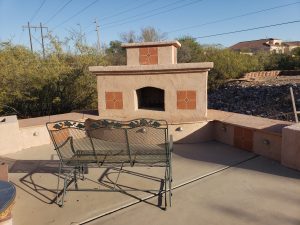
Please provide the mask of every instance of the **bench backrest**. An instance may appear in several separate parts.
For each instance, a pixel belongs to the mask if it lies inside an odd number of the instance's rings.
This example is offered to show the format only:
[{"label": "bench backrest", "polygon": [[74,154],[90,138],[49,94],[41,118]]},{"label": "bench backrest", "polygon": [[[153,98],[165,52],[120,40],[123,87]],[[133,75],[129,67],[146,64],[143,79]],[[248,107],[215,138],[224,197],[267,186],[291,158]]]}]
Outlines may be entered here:
[{"label": "bench backrest", "polygon": [[129,121],[119,121],[104,119],[99,120],[87,119],[85,125],[88,134],[95,146],[95,149],[103,149],[102,145],[97,146],[98,140],[102,140],[100,143],[103,143],[103,140],[108,143],[112,142],[121,149],[126,149],[126,152],[131,165],[138,164],[144,164],[153,165],[164,164],[169,160],[168,143],[168,126],[167,122],[163,120],[143,119],[137,119]]},{"label": "bench backrest", "polygon": [[137,119],[135,120],[129,121],[128,126],[130,127],[125,131],[127,131],[128,143],[132,160],[135,165],[137,163],[151,165],[165,165],[168,161],[169,157],[168,140],[168,125],[166,121],[160,120],[161,121],[150,119]]},{"label": "bench backrest", "polygon": [[59,156],[61,161],[67,161],[79,152],[84,155],[84,152],[94,156],[98,163],[105,162],[105,160],[110,160],[109,163],[119,163],[121,162],[128,163],[132,166],[136,164],[140,164],[152,166],[164,166],[168,163],[170,152],[168,144],[168,126],[167,122],[163,120],[143,119],[137,119],[129,121],[123,121],[107,120],[103,119],[99,120],[87,119],[84,123],[70,120],[64,121],[50,122],[46,124],[48,131]]}]

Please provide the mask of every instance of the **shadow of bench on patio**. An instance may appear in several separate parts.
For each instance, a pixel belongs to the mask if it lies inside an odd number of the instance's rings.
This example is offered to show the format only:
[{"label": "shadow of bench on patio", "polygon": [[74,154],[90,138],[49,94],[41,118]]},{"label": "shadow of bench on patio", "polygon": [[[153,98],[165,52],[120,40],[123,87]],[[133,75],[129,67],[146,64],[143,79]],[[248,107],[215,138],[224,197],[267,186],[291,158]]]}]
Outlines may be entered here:
[{"label": "shadow of bench on patio", "polygon": [[[98,186],[100,188],[83,188],[75,189],[69,188],[68,191],[84,191],[115,192],[119,192],[128,196],[140,202],[143,202],[157,207],[162,208],[162,198],[164,183],[164,179],[142,173],[116,168],[106,168],[100,175],[99,179],[95,178],[85,177],[85,180]],[[55,177],[57,180],[59,164],[59,160],[18,160],[1,157],[0,159],[0,163],[4,163],[8,165],[9,169],[9,173],[25,173],[23,177],[19,178],[19,182],[11,181],[14,185],[33,197],[46,204],[56,204],[56,188],[49,188],[49,186],[44,184],[40,176],[34,176],[38,174],[48,174]],[[146,179],[151,182],[159,183],[159,189],[150,191],[136,188],[134,183],[132,186],[114,182],[113,176],[118,173],[129,175],[139,179]],[[135,192],[141,192],[154,196],[158,196],[158,201],[156,205],[139,197]],[[88,174],[90,169],[86,167],[84,169],[84,174]],[[73,183],[73,179],[68,185],[69,186]],[[61,195],[62,191],[58,194]]]}]

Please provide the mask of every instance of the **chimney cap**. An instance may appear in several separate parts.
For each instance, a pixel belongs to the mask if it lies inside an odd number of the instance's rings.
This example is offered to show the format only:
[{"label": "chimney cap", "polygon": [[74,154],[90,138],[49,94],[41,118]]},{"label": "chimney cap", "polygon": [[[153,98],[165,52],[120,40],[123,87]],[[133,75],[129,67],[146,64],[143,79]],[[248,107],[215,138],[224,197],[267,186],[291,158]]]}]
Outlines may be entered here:
[{"label": "chimney cap", "polygon": [[147,47],[151,47],[158,46],[156,47],[163,46],[173,46],[177,48],[181,47],[181,45],[178,41],[174,40],[175,41],[165,41],[153,42],[149,42],[133,43],[125,43],[121,45],[122,47],[127,48],[132,48]]}]

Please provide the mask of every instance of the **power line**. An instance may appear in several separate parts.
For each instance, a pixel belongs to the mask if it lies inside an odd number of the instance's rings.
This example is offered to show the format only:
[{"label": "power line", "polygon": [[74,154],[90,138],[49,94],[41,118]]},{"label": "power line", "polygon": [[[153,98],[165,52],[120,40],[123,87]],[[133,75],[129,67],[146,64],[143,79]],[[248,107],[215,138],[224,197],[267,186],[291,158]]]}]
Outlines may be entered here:
[{"label": "power line", "polygon": [[73,0],[69,0],[69,1],[65,3],[62,7],[55,12],[55,14],[48,19],[45,24],[47,24],[55,18],[66,6],[70,4]]},{"label": "power line", "polygon": [[[182,0],[180,0],[169,4],[167,4],[161,7],[155,8],[155,9],[144,12],[130,17],[121,19],[120,20],[116,20],[109,23],[103,24],[103,26],[107,26],[107,27],[104,28],[108,28],[117,26],[132,22],[139,20],[145,19],[151,17],[168,12],[175,10],[179,8],[185,7],[199,2],[203,1],[205,0],[198,0],[194,1],[174,7],[170,9],[169,9],[156,13],[145,16],[142,16],[146,13],[148,13],[166,8],[175,4],[182,3]],[[133,18],[137,18],[138,19],[131,20],[129,20]],[[112,24],[119,23],[117,22],[121,22],[121,23],[114,25]],[[106,25],[111,25],[113,26],[108,26]],[[141,16],[143,17],[138,17]],[[125,19],[125,23],[124,21]],[[127,20],[129,21],[126,21]]]},{"label": "power line", "polygon": [[20,35],[19,34],[19,39],[18,43],[20,43],[23,37],[24,33],[24,29],[22,29],[22,31]]},{"label": "power line", "polygon": [[32,38],[41,45],[43,44],[33,35],[32,34]]},{"label": "power line", "polygon": [[281,5],[273,7],[260,10],[256,11],[254,11],[239,15],[225,18],[212,21],[197,25],[186,27],[181,28],[165,32],[168,33],[172,33],[174,32],[186,30],[194,28],[201,27],[207,25],[209,25],[217,23],[231,20],[256,14],[268,11],[293,5],[298,4],[300,3],[300,1],[296,2],[283,5]]},{"label": "power line", "polygon": [[65,20],[59,24],[55,26],[52,30],[53,31],[62,25],[66,23],[75,17],[82,13],[90,7],[99,1],[100,0],[96,0],[92,2],[85,7],[74,14],[70,17]]},{"label": "power line", "polygon": [[38,14],[41,9],[45,3],[46,1],[47,0],[43,0],[43,1],[39,7],[34,13],[31,18],[30,21],[33,21]]},{"label": "power line", "polygon": [[[101,21],[106,20],[110,18],[112,18],[126,13],[137,9],[143,7],[147,6],[145,5],[151,4],[157,1],[158,0],[152,0],[148,1],[144,3],[134,7],[121,11],[118,12],[112,15],[101,17],[103,18],[100,18]],[[93,24],[90,25],[83,30],[86,30],[93,26]],[[94,31],[93,29],[92,31]]]},{"label": "power line", "polygon": [[110,18],[112,18],[126,13],[137,9],[153,3],[158,0],[151,0],[149,1],[148,1],[144,3],[139,5],[132,8],[130,8],[126,10],[117,12],[117,13],[107,16],[105,16],[99,19],[102,20],[100,21],[106,20]]},{"label": "power line", "polygon": [[291,21],[275,24],[268,25],[262,26],[251,28],[244,29],[240,30],[232,31],[221,33],[214,34],[202,36],[194,37],[194,39],[208,38],[209,37],[221,36],[229,34],[239,33],[248,31],[261,29],[266,28],[280,26],[289,24],[298,23],[300,22],[300,20],[294,20],[296,21]]}]

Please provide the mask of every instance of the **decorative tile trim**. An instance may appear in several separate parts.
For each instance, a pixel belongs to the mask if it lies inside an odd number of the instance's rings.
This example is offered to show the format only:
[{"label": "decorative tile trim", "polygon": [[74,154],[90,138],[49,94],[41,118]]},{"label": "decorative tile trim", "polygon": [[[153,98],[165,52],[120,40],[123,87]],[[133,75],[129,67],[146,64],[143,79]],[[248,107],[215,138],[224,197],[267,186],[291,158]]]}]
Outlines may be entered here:
[{"label": "decorative tile trim", "polygon": [[143,48],[139,48],[139,63],[142,65],[151,65],[158,64],[158,48],[156,47],[141,47]]},{"label": "decorative tile trim", "polygon": [[122,92],[105,92],[106,105],[106,109],[123,109],[123,101]]},{"label": "decorative tile trim", "polygon": [[196,91],[192,90],[184,90],[180,91],[177,91],[177,109],[189,109],[191,110],[196,109]]}]

